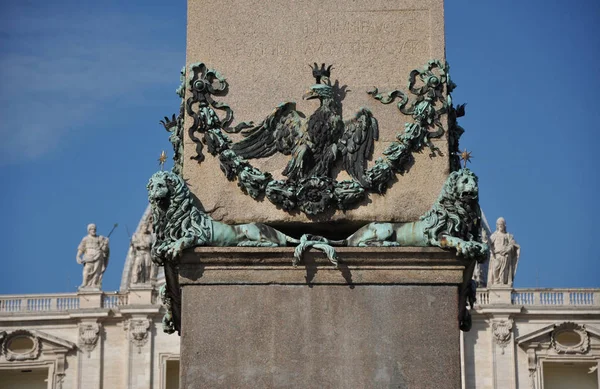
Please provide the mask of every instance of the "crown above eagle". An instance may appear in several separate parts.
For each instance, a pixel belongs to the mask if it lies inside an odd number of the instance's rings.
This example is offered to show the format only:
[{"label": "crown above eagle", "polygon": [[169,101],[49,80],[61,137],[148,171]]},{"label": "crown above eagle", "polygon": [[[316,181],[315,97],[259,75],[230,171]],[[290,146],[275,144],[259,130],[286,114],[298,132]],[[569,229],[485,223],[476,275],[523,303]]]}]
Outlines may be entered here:
[{"label": "crown above eagle", "polygon": [[321,79],[324,78],[329,79],[330,77],[330,72],[332,68],[333,70],[333,65],[329,65],[328,67],[323,63],[322,62],[320,69],[317,63],[315,62],[312,66],[310,65],[308,66],[312,68],[312,73],[314,78],[316,79],[316,83],[319,84],[321,83]]}]

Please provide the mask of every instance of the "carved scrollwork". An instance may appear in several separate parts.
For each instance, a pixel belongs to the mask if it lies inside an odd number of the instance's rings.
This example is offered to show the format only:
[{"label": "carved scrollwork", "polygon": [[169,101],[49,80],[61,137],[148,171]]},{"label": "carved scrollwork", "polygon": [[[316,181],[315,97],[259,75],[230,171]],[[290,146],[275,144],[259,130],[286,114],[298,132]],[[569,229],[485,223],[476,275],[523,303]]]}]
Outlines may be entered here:
[{"label": "carved scrollwork", "polygon": [[87,352],[89,358],[92,352],[95,348],[98,342],[99,337],[100,333],[100,325],[97,323],[80,323],[79,326],[79,346]]},{"label": "carved scrollwork", "polygon": [[[441,120],[443,114],[448,114],[448,133],[451,171],[460,169],[458,154],[458,139],[464,130],[456,123],[456,119],[464,114],[464,106],[453,107],[450,94],[455,86],[449,75],[449,66],[439,61],[429,61],[426,67],[410,72],[408,94],[398,90],[380,94],[376,88],[366,93],[385,105],[396,101],[400,112],[413,120],[406,123],[404,132],[397,135],[397,140],[391,143],[371,167],[367,168],[379,131],[377,122],[369,109],[361,108],[351,120],[343,121],[341,114],[341,99],[345,94],[345,89],[330,81],[331,66],[315,64],[312,70],[316,82],[304,97],[319,99],[321,106],[306,119],[295,108],[295,104],[290,102],[280,104],[270,115],[257,125],[252,122],[241,122],[232,128],[234,114],[230,106],[215,99],[227,95],[229,85],[223,75],[201,63],[190,64],[185,85],[189,96],[182,106],[179,117],[163,123],[170,132],[175,153],[173,173],[180,174],[184,108],[193,121],[188,130],[190,138],[195,142],[198,163],[204,159],[202,152],[204,145],[210,154],[219,158],[221,168],[228,180],[236,179],[242,191],[253,198],[258,199],[264,196],[279,208],[289,211],[297,209],[312,216],[334,209],[345,210],[356,206],[370,193],[384,193],[397,173],[405,174],[413,160],[412,153],[421,152],[425,146],[430,148],[432,156],[443,153],[430,141],[441,136],[446,132]],[[263,172],[249,163],[247,159],[268,157],[278,152],[292,157],[282,173],[287,179],[277,181],[267,172]],[[339,161],[350,176],[350,180],[339,182],[332,177],[333,165]],[[244,139],[234,144],[225,133],[238,133],[243,130]],[[182,86],[177,92],[183,97]]]},{"label": "carved scrollwork", "polygon": [[559,325],[555,325],[555,328],[551,335],[551,345],[556,352],[560,354],[582,354],[588,352],[590,345],[589,336],[584,325],[580,325],[572,322],[565,322]]},{"label": "carved scrollwork", "polygon": [[528,362],[528,367],[529,379],[530,389],[536,389],[536,378],[537,370],[536,355],[535,350],[531,348],[527,350]]},{"label": "carved scrollwork", "polygon": [[138,353],[141,353],[141,348],[147,343],[149,336],[149,331],[151,323],[150,319],[130,319],[126,324],[126,328],[130,342],[134,345],[138,347]]},{"label": "carved scrollwork", "polygon": [[64,381],[65,375],[65,373],[62,373],[58,374],[58,372],[55,376],[55,387],[58,389],[62,389]]},{"label": "carved scrollwork", "polygon": [[7,335],[4,342],[2,344],[2,352],[5,356],[6,360],[11,361],[15,361],[34,360],[38,358],[41,352],[41,344],[39,338],[26,330],[16,330]]},{"label": "carved scrollwork", "polygon": [[496,344],[500,346],[502,350],[502,354],[504,355],[505,349],[510,342],[512,334],[513,323],[512,320],[496,320],[492,322],[492,331]]}]

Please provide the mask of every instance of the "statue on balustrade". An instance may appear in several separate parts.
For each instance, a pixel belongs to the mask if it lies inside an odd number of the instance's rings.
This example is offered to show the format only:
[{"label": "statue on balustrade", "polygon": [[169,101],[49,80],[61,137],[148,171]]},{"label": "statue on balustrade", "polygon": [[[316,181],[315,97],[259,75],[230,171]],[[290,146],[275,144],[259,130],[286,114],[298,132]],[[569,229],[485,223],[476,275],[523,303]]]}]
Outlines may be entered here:
[{"label": "statue on balustrade", "polygon": [[78,263],[83,265],[83,280],[80,289],[89,288],[100,289],[103,275],[107,267],[109,256],[109,238],[96,235],[96,224],[89,224],[87,228],[88,235],[84,237],[78,247],[76,259]]},{"label": "statue on balustrade", "polygon": [[497,221],[496,226],[496,230],[490,237],[488,242],[490,249],[490,280],[489,285],[503,285],[512,286],[520,254],[520,247],[516,242],[512,234],[507,233],[506,228],[506,223],[504,218],[500,217]]},{"label": "statue on balustrade", "polygon": [[152,231],[152,222],[151,217],[147,217],[138,230],[131,239],[131,243],[133,259],[133,264],[131,282],[133,284],[137,284],[148,283],[156,279],[157,267],[152,262],[150,253],[153,240]]}]

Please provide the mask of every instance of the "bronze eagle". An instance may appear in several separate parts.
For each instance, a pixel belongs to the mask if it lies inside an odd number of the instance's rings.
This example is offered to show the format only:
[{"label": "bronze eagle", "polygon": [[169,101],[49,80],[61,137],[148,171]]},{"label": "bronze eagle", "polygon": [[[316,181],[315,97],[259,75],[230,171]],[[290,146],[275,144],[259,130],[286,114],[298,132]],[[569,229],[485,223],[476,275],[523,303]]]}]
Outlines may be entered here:
[{"label": "bronze eagle", "polygon": [[370,110],[362,107],[351,120],[344,121],[341,112],[341,103],[336,97],[336,85],[332,85],[329,78],[332,66],[325,67],[323,63],[320,68],[315,63],[312,69],[316,83],[309,88],[304,95],[304,99],[319,99],[321,106],[307,119],[303,119],[303,115],[297,111],[295,103],[291,102],[282,103],[266,118],[259,124],[242,132],[245,138],[231,146],[236,155],[246,159],[269,157],[277,152],[293,156],[282,173],[294,182],[313,177],[329,177],[337,160],[342,159],[344,169],[365,188],[370,186],[365,177],[366,164],[373,154],[374,141],[378,140],[378,123]]}]

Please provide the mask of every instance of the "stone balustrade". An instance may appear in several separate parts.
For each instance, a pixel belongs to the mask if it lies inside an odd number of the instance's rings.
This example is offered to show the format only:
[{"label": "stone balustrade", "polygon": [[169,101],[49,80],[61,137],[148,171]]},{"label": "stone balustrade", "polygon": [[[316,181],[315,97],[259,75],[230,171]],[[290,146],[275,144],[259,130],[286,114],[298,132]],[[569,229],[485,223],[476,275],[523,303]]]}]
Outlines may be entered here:
[{"label": "stone balustrade", "polygon": [[489,303],[489,291],[486,289],[482,289],[478,288],[477,290],[476,297],[476,304],[483,305],[488,305]]},{"label": "stone balustrade", "polygon": [[102,303],[104,308],[116,308],[116,307],[128,305],[128,294],[122,294],[116,293],[110,294],[104,293]]},{"label": "stone balustrade", "polygon": [[[520,288],[511,290],[510,297],[510,304],[524,306],[600,306],[600,289],[553,289],[531,288]],[[476,297],[478,306],[484,306],[492,304],[490,301],[490,292],[495,289],[478,289]]]},{"label": "stone balustrade", "polygon": [[[552,289],[530,288],[520,288],[511,290],[510,297],[510,304],[520,306],[600,306],[600,289]],[[80,303],[81,295],[77,293],[66,293],[60,294],[4,295],[0,297],[0,314],[8,313],[41,312],[53,312],[68,311],[80,309]],[[137,303],[130,300],[129,293],[109,292],[101,292],[101,308],[117,309],[122,306],[126,306]],[[490,299],[490,289],[478,288],[476,296],[476,304],[480,306],[486,306],[494,304]],[[151,301],[152,305],[157,303],[155,296],[153,296]]]},{"label": "stone balustrade", "polygon": [[[0,314],[11,313],[42,312],[55,312],[68,311],[80,309],[80,302],[83,297],[77,293],[66,293],[60,294],[4,295],[0,297]],[[117,307],[128,305],[128,294],[115,292],[98,292],[102,295],[101,304],[98,308],[119,308]]]}]

